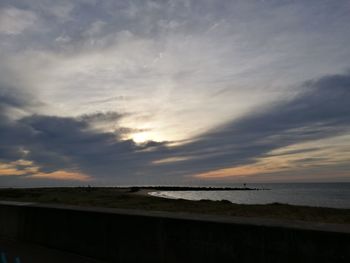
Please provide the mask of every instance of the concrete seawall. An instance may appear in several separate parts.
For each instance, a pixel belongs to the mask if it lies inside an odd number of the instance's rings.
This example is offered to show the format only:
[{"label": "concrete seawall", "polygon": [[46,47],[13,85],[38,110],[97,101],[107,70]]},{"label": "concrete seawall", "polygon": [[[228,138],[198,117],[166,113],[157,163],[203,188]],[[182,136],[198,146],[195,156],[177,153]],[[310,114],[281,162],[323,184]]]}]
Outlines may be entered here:
[{"label": "concrete seawall", "polygon": [[339,225],[304,223],[248,218],[232,218],[213,216],[194,215],[101,208],[86,208],[69,206],[0,202],[0,238],[36,244],[111,262],[246,262],[350,262],[350,225]]}]

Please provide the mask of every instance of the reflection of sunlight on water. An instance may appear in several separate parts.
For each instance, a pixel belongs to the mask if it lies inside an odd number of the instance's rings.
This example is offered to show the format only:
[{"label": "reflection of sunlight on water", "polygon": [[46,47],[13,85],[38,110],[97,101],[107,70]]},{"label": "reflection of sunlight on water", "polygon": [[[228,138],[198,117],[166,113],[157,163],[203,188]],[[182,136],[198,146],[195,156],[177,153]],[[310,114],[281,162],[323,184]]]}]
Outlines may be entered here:
[{"label": "reflection of sunlight on water", "polygon": [[176,196],[178,195],[172,195],[173,193],[169,191],[162,191],[160,192],[149,192],[148,194],[152,196],[165,198],[172,199],[180,199],[181,197]]},{"label": "reflection of sunlight on water", "polygon": [[219,201],[220,200],[227,200],[239,204],[260,204],[279,203],[299,205],[342,208],[350,208],[350,183],[336,184],[337,183],[327,184],[303,184],[265,184],[264,187],[272,190],[261,190],[257,191],[253,190],[249,191],[241,191],[237,190],[231,191],[169,191],[151,192],[150,195],[159,197],[175,199],[199,200],[206,199]]}]

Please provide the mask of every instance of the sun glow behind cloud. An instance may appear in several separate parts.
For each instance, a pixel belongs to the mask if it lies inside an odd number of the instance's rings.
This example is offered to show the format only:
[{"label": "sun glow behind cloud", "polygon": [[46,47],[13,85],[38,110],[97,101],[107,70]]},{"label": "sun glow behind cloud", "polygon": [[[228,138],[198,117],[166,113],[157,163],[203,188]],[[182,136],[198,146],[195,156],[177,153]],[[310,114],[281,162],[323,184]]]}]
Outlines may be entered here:
[{"label": "sun glow behind cloud", "polygon": [[149,132],[141,132],[133,134],[130,136],[132,140],[136,143],[142,143],[153,140],[153,141],[157,141],[156,140],[155,138],[151,138],[151,136]]},{"label": "sun glow behind cloud", "polygon": [[28,178],[32,180],[81,181],[98,178],[102,181],[132,183],[142,179],[149,183],[172,177],[178,183],[188,176],[197,180],[248,178],[269,174],[284,176],[285,172],[302,172],[319,167],[338,165],[338,173],[342,174],[350,157],[346,134],[349,134],[349,62],[350,10],[346,1],[318,1],[317,5],[310,1],[242,1],[134,1],[108,0],[99,2],[83,0],[71,1],[29,0],[23,5],[11,0],[3,0],[0,9],[0,163],[1,180]]}]

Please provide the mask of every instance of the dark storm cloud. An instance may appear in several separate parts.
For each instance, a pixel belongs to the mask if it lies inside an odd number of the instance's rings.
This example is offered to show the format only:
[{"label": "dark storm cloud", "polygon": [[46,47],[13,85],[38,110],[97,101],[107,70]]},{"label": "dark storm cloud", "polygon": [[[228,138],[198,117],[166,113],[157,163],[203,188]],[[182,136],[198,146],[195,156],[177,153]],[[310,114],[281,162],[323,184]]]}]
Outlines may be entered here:
[{"label": "dark storm cloud", "polygon": [[349,131],[350,125],[350,74],[328,76],[302,84],[304,92],[291,100],[272,105],[264,109],[259,109],[252,113],[203,135],[194,142],[178,148],[177,155],[184,156],[194,156],[195,158],[182,164],[182,166],[192,172],[199,172],[255,162],[256,158],[265,156],[269,152],[275,149],[301,142],[335,136]]},{"label": "dark storm cloud", "polygon": [[[89,163],[98,165],[105,160],[109,160],[110,156],[120,153],[124,151],[131,152],[134,146],[132,142],[128,141],[118,142],[116,136],[111,133],[94,132],[88,129],[89,125],[86,121],[68,118],[41,116],[30,116],[20,121],[31,127],[35,132],[32,145],[28,148],[30,152],[28,158],[39,164],[44,168],[52,170],[68,167],[69,168],[76,166],[81,166],[86,167]],[[120,156],[115,160],[117,161],[121,159]]]},{"label": "dark storm cloud", "polygon": [[[120,136],[114,133],[94,131],[89,128],[89,123],[84,120],[71,118],[53,117],[35,115],[19,120],[35,131],[31,143],[26,146],[29,152],[26,157],[26,159],[33,161],[45,172],[51,172],[57,170],[78,170],[94,177],[99,180],[125,181],[135,179],[135,173],[147,166],[152,159],[154,154],[159,155],[160,151],[164,147],[162,143],[150,142],[144,145],[138,146],[131,140],[120,140]],[[105,118],[102,114],[100,118]]]},{"label": "dark storm cloud", "polygon": [[21,145],[27,143],[25,142],[30,141],[31,129],[28,127],[16,121],[11,119],[8,115],[11,110],[16,109],[20,109],[25,111],[36,104],[36,103],[40,104],[29,94],[24,92],[0,83],[0,160],[9,161],[14,161],[21,158],[23,155],[23,153]]},{"label": "dark storm cloud", "polygon": [[348,131],[350,123],[349,93],[350,81],[349,75],[339,75],[322,78],[316,81],[310,81],[304,85],[305,92],[290,101],[277,104],[253,113],[204,135],[192,143],[178,148],[174,156],[185,157],[194,157],[188,161],[176,162],[172,165],[164,163],[164,167],[174,173],[194,173],[251,163],[255,162],[256,158],[263,157],[272,150],[297,143],[334,136]]},{"label": "dark storm cloud", "polygon": [[13,108],[18,108],[25,109],[36,104],[40,104],[32,95],[23,91],[21,91],[15,88],[2,83],[0,82],[0,115],[4,114],[6,109]]},{"label": "dark storm cloud", "polygon": [[[37,115],[31,115],[15,121],[11,120],[4,115],[0,115],[0,161],[12,161],[24,158],[33,162],[46,172],[68,169],[77,169],[92,176],[98,180],[107,180],[111,182],[136,182],[138,177],[148,175],[148,183],[155,183],[168,175],[175,180],[181,181],[180,176],[255,162],[256,158],[265,156],[272,150],[297,143],[339,135],[349,131],[350,125],[350,74],[329,76],[302,84],[303,93],[287,101],[272,105],[264,109],[259,109],[239,119],[204,134],[191,143],[174,147],[167,147],[165,143],[150,142],[144,145],[136,145],[132,140],[123,140],[115,133],[98,131],[90,129],[90,122],[117,120],[122,116],[117,113],[113,113],[86,115],[75,118]],[[20,107],[26,105],[20,97],[7,95],[2,91],[0,98],[1,107]],[[172,163],[152,164],[153,161],[171,157],[188,157],[190,159]],[[22,150],[28,151],[25,155]]]},{"label": "dark storm cloud", "polygon": [[[155,149],[163,147],[162,143],[150,142],[142,146],[138,146],[131,140],[121,140],[117,130],[116,132],[103,132],[92,129],[91,125],[98,123],[113,121],[118,121],[123,115],[113,112],[98,113],[80,116],[75,118],[37,115],[32,115],[16,120],[12,120],[5,114],[0,114],[0,162],[12,162],[21,159],[32,161],[34,165],[39,167],[41,172],[53,172],[59,170],[79,170],[87,174],[96,176],[101,179],[105,177],[116,177],[128,175],[132,175],[135,171],[146,165]],[[11,107],[15,107],[20,108],[26,105],[20,96],[13,98],[3,91],[1,96],[0,107],[4,109]]]}]

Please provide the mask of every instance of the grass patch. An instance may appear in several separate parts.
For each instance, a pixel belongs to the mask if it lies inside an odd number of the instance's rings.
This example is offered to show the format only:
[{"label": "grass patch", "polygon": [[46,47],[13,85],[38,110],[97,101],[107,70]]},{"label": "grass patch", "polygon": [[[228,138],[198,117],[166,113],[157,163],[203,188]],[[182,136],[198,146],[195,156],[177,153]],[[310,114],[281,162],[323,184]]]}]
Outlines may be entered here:
[{"label": "grass patch", "polygon": [[248,205],[234,204],[228,201],[214,201],[208,200],[192,201],[180,199],[176,200],[140,195],[135,189],[125,188],[86,188],[78,187],[76,188],[43,188],[21,189],[0,189],[0,200],[31,202],[63,204],[86,206],[93,206],[128,209],[137,209],[157,211],[182,212],[189,213],[235,216],[269,218],[273,218],[293,220],[299,220],[316,222],[346,224],[350,224],[350,209],[344,209],[298,206],[276,203],[265,205]]}]

